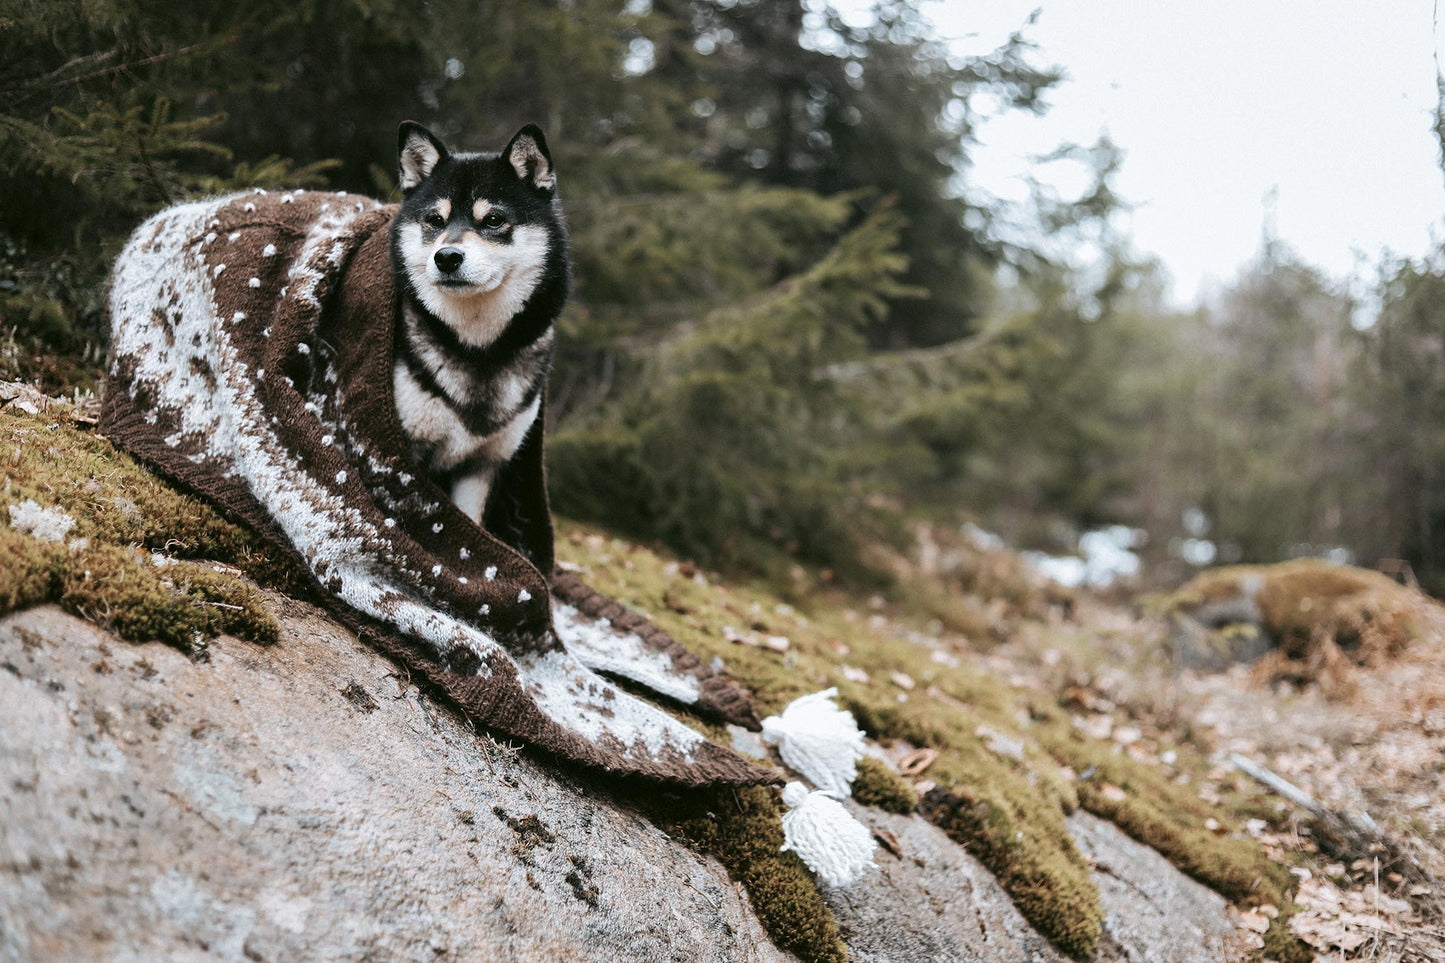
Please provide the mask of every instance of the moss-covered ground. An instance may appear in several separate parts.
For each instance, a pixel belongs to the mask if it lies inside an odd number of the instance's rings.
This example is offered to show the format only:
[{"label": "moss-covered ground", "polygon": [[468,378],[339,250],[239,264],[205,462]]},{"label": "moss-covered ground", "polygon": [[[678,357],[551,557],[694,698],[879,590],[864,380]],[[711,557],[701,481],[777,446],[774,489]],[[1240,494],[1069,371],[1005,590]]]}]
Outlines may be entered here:
[{"label": "moss-covered ground", "polygon": [[852,786],[852,798],[858,803],[902,815],[907,815],[915,810],[919,802],[918,794],[910,784],[881,761],[870,757],[866,757],[858,761],[856,779]]},{"label": "moss-covered ground", "polygon": [[[1097,948],[1103,922],[1098,893],[1063,820],[1081,805],[1158,850],[1188,874],[1244,905],[1288,906],[1289,874],[1236,827],[1227,810],[1204,803],[1190,785],[1179,784],[1181,770],[1208,768],[1202,755],[1186,744],[1175,748],[1176,763],[1168,768],[1137,761],[1115,742],[1091,738],[1078,731],[1053,691],[1001,683],[998,676],[976,667],[968,652],[943,637],[904,628],[895,620],[863,615],[868,603],[835,593],[787,606],[763,587],[724,584],[683,563],[584,527],[562,523],[558,555],[580,569],[588,582],[649,616],[703,658],[720,658],[729,673],[753,690],[761,714],[775,713],[797,696],[833,685],[869,736],[881,742],[934,749],[938,755],[912,779],[923,813],[990,868],[1032,925],[1070,956],[1087,960]],[[899,811],[907,799],[879,789],[874,773],[861,779],[866,802]]]},{"label": "moss-covered ground", "polygon": [[[109,628],[123,638],[138,642],[157,640],[199,656],[204,654],[206,641],[223,632],[261,643],[276,639],[276,620],[247,577],[265,583],[296,587],[293,569],[252,535],[226,521],[202,502],[175,491],[92,431],[74,423],[69,406],[59,405],[35,415],[12,409],[0,410],[0,613],[50,601]],[[26,522],[38,513],[59,521],[59,525],[42,526],[38,538]]]}]

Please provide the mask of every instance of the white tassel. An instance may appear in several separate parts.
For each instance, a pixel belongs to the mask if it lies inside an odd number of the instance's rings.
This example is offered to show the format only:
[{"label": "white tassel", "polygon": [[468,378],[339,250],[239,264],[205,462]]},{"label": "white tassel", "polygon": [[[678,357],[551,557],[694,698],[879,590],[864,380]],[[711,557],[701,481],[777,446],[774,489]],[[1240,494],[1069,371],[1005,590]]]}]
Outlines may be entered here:
[{"label": "white tassel", "polygon": [[857,881],[868,868],[875,865],[873,860],[876,844],[869,829],[849,814],[841,804],[823,791],[809,792],[801,782],[790,782],[783,790],[782,797],[789,810],[781,817],[785,840],[781,850],[795,852],[824,885],[836,887],[847,886]]},{"label": "white tassel", "polygon": [[864,736],[850,713],[838,707],[832,700],[838,694],[835,687],[799,698],[788,705],[780,716],[770,716],[762,721],[762,737],[765,742],[777,746],[783,761],[819,789],[840,797],[849,797],[852,783],[856,778],[856,762],[864,753]]}]

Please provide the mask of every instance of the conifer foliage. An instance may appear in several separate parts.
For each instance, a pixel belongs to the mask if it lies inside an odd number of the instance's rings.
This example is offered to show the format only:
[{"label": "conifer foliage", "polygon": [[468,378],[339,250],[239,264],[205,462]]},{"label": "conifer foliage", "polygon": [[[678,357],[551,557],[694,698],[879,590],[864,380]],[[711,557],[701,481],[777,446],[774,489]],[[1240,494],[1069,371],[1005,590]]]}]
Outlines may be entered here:
[{"label": "conifer foliage", "polygon": [[[1063,146],[1045,161],[1093,166],[1095,183],[1078,199],[1038,196],[1031,212],[1007,207],[970,188],[967,163],[987,111],[1041,112],[1062,75],[1030,45],[1027,24],[990,54],[962,58],[931,30],[920,0],[878,0],[871,18],[843,18],[821,0],[554,0],[441,5],[382,0],[265,0],[233,5],[162,0],[0,0],[0,379],[38,380],[49,390],[99,386],[106,270],[125,238],[146,215],[176,201],[252,186],[317,186],[392,197],[396,123],[416,118],[460,148],[494,147],[529,120],[547,130],[572,230],[575,283],[550,392],[553,502],[561,512],[667,544],[701,561],[776,572],[797,559],[870,579],[865,546],[899,537],[905,517],[955,523],[967,513],[1025,541],[1108,521],[1147,527],[1152,561],[1184,566],[1173,546],[1203,524],[1221,559],[1264,560],[1345,547],[1361,562],[1400,557],[1438,591],[1445,566],[1445,495],[1439,467],[1441,281],[1439,259],[1389,265],[1381,280],[1379,322],[1361,325],[1352,298],[1281,251],[1267,251],[1214,310],[1182,316],[1164,308],[1157,273],[1106,228],[1121,203],[1111,185],[1122,155],[1115,145]],[[1059,261],[1067,238],[1102,240],[1107,270],[1086,275]],[[1018,280],[997,282],[1000,263]]]},{"label": "conifer foliage", "polygon": [[[991,240],[950,186],[969,143],[969,97],[986,88],[1026,110],[1058,75],[1032,66],[1022,39],[978,62],[952,59],[913,3],[884,3],[873,28],[852,27],[819,3],[740,0],[494,4],[463,8],[325,0],[226,7],[117,0],[104,4],[6,2],[0,21],[1,209],[0,305],[15,349],[0,357],[1,375],[88,382],[102,350],[102,295],[107,264],[129,231],[149,212],[194,196],[272,183],[390,193],[394,124],[414,116],[465,146],[493,145],[526,120],[542,122],[554,146],[575,241],[576,289],[553,387],[555,498],[560,510],[668,541],[699,558],[765,567],[790,556],[846,568],[856,554],[866,493],[849,474],[872,435],[864,418],[871,401],[833,374],[882,346],[966,333],[987,298]],[[90,364],[45,367],[36,360],[79,354]]]}]

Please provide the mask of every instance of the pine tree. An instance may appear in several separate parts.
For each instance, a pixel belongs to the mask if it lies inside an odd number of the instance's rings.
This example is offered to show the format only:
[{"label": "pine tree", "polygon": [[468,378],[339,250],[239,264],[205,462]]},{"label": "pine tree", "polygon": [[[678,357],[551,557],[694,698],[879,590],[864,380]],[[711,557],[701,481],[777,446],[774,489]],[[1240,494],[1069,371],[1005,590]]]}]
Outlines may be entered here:
[{"label": "pine tree", "polygon": [[1360,467],[1371,499],[1360,506],[1360,542],[1374,555],[1408,560],[1422,585],[1438,597],[1445,595],[1445,254],[1445,250],[1422,262],[1404,261],[1385,266],[1381,286],[1382,309],[1377,322],[1360,336],[1364,343],[1357,403],[1368,416],[1361,439],[1365,457]]},{"label": "pine tree", "polygon": [[703,562],[759,570],[790,557],[857,571],[863,502],[840,469],[862,415],[828,375],[829,368],[864,356],[866,327],[894,300],[912,293],[899,280],[907,263],[896,247],[902,220],[885,206],[843,235],[815,265],[737,304],[715,309],[691,329],[638,352],[636,376],[616,404],[589,417],[579,416],[560,426],[551,443],[551,483],[555,502],[564,513],[601,520],[641,538],[657,538]]},{"label": "pine tree", "polygon": [[910,262],[907,282],[928,295],[897,302],[870,327],[870,340],[877,348],[936,345],[972,332],[991,302],[993,267],[1005,253],[993,239],[994,205],[972,200],[960,191],[978,119],[974,100],[986,90],[1007,110],[1042,111],[1042,94],[1061,79],[1058,71],[1033,64],[1033,47],[1020,32],[985,57],[961,59],[936,37],[919,3],[909,0],[876,3],[871,26],[854,27],[827,8],[817,9],[799,0],[741,0],[735,3],[696,3],[700,45],[709,52],[700,69],[711,86],[704,153],[710,164],[738,176],[830,194],[868,188],[892,197],[906,222],[901,242]]}]

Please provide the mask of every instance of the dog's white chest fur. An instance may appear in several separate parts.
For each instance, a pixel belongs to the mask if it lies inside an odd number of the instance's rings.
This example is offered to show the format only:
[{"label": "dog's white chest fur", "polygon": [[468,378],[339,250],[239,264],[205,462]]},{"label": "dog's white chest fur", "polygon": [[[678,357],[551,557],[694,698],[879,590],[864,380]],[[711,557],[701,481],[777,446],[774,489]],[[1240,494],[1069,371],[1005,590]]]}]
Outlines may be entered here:
[{"label": "dog's white chest fur", "polygon": [[528,386],[521,378],[509,377],[502,393],[517,396],[511,405],[499,406],[500,410],[516,410],[516,414],[490,434],[476,435],[446,399],[433,394],[421,385],[402,361],[394,365],[393,380],[397,409],[403,431],[415,442],[432,450],[431,463],[436,470],[447,471],[466,463],[471,469],[454,480],[452,487],[453,500],[473,521],[480,521],[497,469],[513,457],[537,418],[540,408],[540,396],[534,396],[529,404],[516,408]]}]

